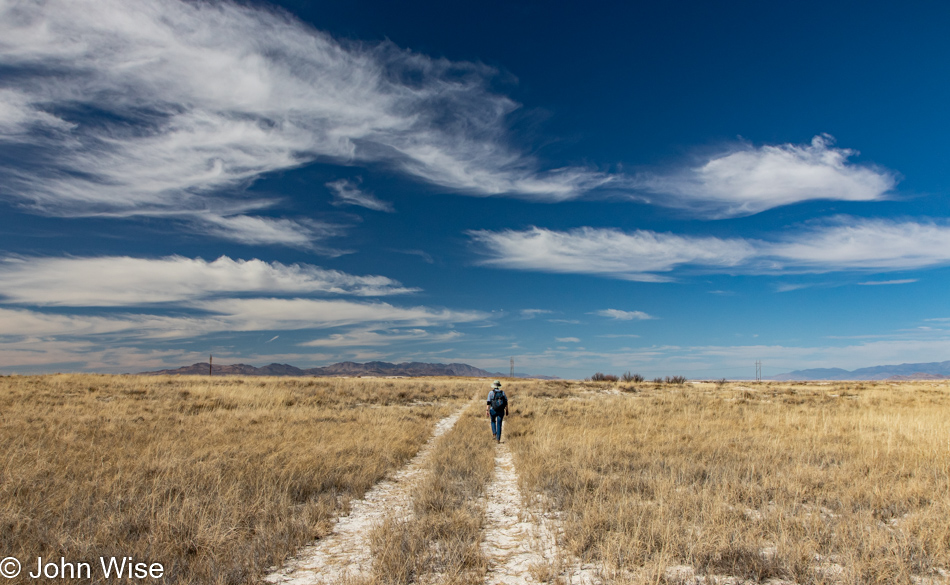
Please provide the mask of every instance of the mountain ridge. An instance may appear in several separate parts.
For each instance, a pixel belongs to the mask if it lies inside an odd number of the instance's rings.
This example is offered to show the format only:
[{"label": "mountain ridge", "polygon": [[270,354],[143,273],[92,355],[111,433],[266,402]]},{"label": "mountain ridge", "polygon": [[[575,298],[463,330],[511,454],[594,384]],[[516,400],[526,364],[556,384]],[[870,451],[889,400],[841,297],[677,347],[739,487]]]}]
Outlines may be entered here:
[{"label": "mountain ridge", "polygon": [[765,379],[782,381],[793,380],[908,380],[933,379],[945,379],[950,378],[950,360],[941,362],[915,363],[906,363],[894,365],[884,365],[861,368],[850,371],[839,368],[819,368],[799,370],[768,377]]},{"label": "mountain ridge", "polygon": [[[412,377],[435,376],[490,377],[507,377],[506,375],[481,369],[464,363],[446,363],[405,362],[397,364],[377,361],[362,363],[348,361],[335,363],[327,366],[303,369],[287,364],[272,363],[261,367],[244,364],[212,364],[201,362],[174,369],[140,372],[136,375],[209,375],[209,367],[211,375],[277,376],[351,377],[360,376],[399,376]],[[535,376],[523,374],[515,374],[516,378],[558,379],[550,376]]]}]

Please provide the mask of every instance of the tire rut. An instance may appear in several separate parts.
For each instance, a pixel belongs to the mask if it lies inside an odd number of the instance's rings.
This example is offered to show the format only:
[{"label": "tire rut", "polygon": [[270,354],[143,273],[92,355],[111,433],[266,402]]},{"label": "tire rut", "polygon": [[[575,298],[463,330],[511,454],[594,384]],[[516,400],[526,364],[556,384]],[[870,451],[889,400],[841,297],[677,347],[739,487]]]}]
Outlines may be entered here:
[{"label": "tire rut", "polygon": [[489,560],[489,569],[484,585],[524,585],[553,582],[575,585],[592,585],[600,582],[593,567],[572,563],[568,566],[557,544],[559,522],[526,505],[518,487],[518,478],[511,452],[506,443],[497,444],[494,477],[487,491],[486,524],[482,550]]},{"label": "tire rut", "polygon": [[399,517],[411,514],[411,491],[413,486],[423,475],[427,460],[431,454],[438,439],[452,429],[470,403],[467,403],[452,414],[437,423],[432,435],[413,458],[390,479],[381,481],[368,491],[362,499],[352,502],[349,514],[338,519],[331,534],[313,544],[301,548],[296,556],[285,563],[283,567],[266,576],[263,582],[288,585],[302,585],[335,584],[346,580],[366,578],[372,573],[372,554],[368,536],[374,526],[380,525],[386,516],[393,515]]}]

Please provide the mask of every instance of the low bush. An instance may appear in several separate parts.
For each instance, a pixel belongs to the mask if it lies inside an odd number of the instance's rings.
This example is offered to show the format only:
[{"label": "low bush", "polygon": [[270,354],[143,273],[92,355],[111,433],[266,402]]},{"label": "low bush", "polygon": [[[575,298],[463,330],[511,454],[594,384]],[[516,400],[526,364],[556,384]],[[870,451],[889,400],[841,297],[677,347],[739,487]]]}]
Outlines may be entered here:
[{"label": "low bush", "polygon": [[586,381],[601,382],[601,381],[610,382],[616,382],[620,379],[617,376],[608,374],[604,374],[599,371],[592,376],[586,379]]},{"label": "low bush", "polygon": [[634,383],[639,383],[644,381],[644,377],[639,374],[632,374],[628,371],[629,372],[624,373],[621,378],[623,382]]}]

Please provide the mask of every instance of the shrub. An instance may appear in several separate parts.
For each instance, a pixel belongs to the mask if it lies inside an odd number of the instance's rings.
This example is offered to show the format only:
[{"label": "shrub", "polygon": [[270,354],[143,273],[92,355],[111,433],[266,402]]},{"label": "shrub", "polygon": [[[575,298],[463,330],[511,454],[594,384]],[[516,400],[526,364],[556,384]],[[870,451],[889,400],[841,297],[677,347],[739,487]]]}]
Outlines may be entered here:
[{"label": "shrub", "polygon": [[623,382],[628,382],[639,383],[644,381],[644,377],[639,374],[632,374],[628,371],[629,372],[624,373],[621,378]]},{"label": "shrub", "polygon": [[599,382],[599,381],[614,382],[618,381],[619,379],[616,375],[605,374],[598,372],[586,380],[590,381]]}]

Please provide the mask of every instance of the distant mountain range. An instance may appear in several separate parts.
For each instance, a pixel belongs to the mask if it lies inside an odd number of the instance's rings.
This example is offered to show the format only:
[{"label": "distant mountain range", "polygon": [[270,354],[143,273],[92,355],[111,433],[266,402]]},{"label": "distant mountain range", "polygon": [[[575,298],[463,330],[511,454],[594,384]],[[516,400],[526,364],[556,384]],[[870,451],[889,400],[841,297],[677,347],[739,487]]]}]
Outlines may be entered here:
[{"label": "distant mountain range", "polygon": [[[404,376],[408,377],[431,376],[506,377],[505,374],[490,372],[467,364],[457,363],[447,364],[435,363],[409,362],[397,364],[376,361],[366,363],[342,362],[323,367],[303,369],[287,364],[273,363],[259,368],[245,364],[222,365],[214,364],[210,375],[277,376],[316,376],[321,377],[344,376]],[[202,362],[179,368],[139,373],[139,375],[209,375],[209,362]],[[532,376],[524,374],[515,374],[519,378],[557,379],[549,376]]]},{"label": "distant mountain range", "polygon": [[769,377],[766,379],[775,380],[904,380],[929,379],[943,379],[950,378],[950,361],[943,362],[919,363],[892,365],[887,365],[862,368],[851,371],[838,368],[824,368],[800,370]]}]

